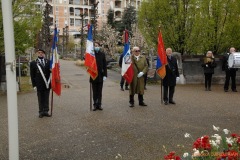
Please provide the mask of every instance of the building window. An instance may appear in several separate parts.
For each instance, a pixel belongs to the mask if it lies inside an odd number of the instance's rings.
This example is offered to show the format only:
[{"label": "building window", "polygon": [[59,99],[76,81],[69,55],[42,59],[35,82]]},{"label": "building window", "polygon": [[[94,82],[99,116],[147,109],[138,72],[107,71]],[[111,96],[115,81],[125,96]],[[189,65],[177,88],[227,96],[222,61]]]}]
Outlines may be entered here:
[{"label": "building window", "polygon": [[55,0],[55,4],[58,4],[58,0]]},{"label": "building window", "polygon": [[64,4],[67,4],[67,0],[64,0]]},{"label": "building window", "polygon": [[75,26],[80,26],[81,22],[81,20],[79,19],[75,19]]},{"label": "building window", "polygon": [[80,0],[75,0],[74,3],[76,5],[80,5]]},{"label": "building window", "polygon": [[72,18],[70,18],[70,26],[74,26],[74,19]]},{"label": "building window", "polygon": [[69,0],[69,4],[73,4],[73,0]]}]

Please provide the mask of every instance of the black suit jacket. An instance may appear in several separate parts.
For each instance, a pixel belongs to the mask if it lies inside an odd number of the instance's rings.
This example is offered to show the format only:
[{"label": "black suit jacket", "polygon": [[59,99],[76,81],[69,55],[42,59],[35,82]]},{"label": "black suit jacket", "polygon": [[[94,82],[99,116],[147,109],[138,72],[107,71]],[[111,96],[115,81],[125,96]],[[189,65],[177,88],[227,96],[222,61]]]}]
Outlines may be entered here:
[{"label": "black suit jacket", "polygon": [[179,77],[179,74],[177,62],[176,57],[175,59],[172,55],[170,60],[167,56],[168,64],[165,66],[166,70],[166,75],[163,80],[163,86],[175,86],[176,84],[176,77]]},{"label": "black suit jacket", "polygon": [[44,67],[41,63],[40,63],[38,59],[35,60],[30,63],[30,73],[32,84],[33,87],[37,87],[38,92],[39,91],[44,90],[46,90],[50,89],[51,88],[51,84],[49,84],[49,88],[47,89],[46,86],[45,82],[41,74],[37,65],[38,63],[41,68],[45,76],[47,81],[49,80],[51,71],[50,70],[50,61],[48,59],[44,59],[45,63]]},{"label": "black suit jacket", "polygon": [[105,54],[103,52],[99,51],[100,52],[95,52],[96,64],[97,62],[98,75],[94,81],[90,76],[90,82],[92,83],[96,83],[103,82],[103,78],[104,76],[107,77],[107,67]]}]

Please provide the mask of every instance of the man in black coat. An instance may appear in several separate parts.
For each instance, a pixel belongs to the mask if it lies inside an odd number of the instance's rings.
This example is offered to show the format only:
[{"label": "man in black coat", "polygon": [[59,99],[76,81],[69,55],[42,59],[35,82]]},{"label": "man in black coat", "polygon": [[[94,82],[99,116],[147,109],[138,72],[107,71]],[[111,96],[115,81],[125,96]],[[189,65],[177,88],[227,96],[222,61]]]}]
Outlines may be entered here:
[{"label": "man in black coat", "polygon": [[45,51],[41,49],[38,49],[37,54],[38,54],[38,58],[30,63],[30,74],[33,88],[37,91],[38,100],[39,108],[39,118],[42,118],[43,116],[50,117],[49,113],[48,115],[49,107],[49,95],[51,86],[50,81],[50,72],[51,74],[50,67],[50,62],[49,60],[44,58],[45,56]]},{"label": "man in black coat", "polygon": [[173,97],[175,89],[176,84],[176,80],[179,79],[179,74],[177,62],[176,58],[175,58],[170,54],[172,54],[172,50],[171,48],[167,48],[166,51],[168,64],[165,66],[166,70],[166,75],[163,80],[163,84],[164,90],[163,89],[164,94],[163,101],[164,99],[164,104],[167,105],[168,103],[173,104],[177,104],[173,101]]},{"label": "man in black coat", "polygon": [[101,108],[102,102],[102,95],[103,81],[105,81],[107,76],[107,67],[105,54],[101,51],[100,50],[100,44],[97,42],[95,42],[94,47],[96,62],[97,63],[98,75],[94,81],[90,76],[90,82],[92,83],[93,99],[94,103],[94,107],[93,111],[99,110],[103,110],[102,106]]},{"label": "man in black coat", "polygon": [[222,71],[225,71],[225,75],[226,75],[225,79],[224,90],[226,92],[228,92],[230,77],[232,82],[231,84],[231,88],[233,92],[237,92],[236,87],[236,74],[237,68],[229,68],[228,63],[228,61],[229,55],[237,51],[235,49],[234,47],[231,47],[229,51],[229,53],[224,54],[222,62],[223,62],[222,65]]}]

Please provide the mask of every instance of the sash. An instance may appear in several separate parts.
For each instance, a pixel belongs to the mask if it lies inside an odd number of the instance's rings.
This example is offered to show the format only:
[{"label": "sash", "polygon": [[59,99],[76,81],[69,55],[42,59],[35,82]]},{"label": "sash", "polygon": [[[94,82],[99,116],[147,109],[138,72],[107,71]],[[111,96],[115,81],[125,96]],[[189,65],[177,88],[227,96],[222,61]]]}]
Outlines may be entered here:
[{"label": "sash", "polygon": [[37,62],[37,66],[42,76],[45,83],[47,90],[49,87],[51,74],[50,76],[48,80],[49,81],[47,81],[45,76],[43,72],[41,67],[40,67],[38,63]]}]

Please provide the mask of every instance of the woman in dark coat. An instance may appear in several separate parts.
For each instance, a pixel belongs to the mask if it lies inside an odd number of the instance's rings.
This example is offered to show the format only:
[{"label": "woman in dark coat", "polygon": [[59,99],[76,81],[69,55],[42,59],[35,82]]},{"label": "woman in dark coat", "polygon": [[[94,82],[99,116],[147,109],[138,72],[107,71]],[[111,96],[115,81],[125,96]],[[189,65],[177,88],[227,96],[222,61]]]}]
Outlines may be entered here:
[{"label": "woman in dark coat", "polygon": [[205,58],[204,57],[204,61],[202,65],[202,66],[204,70],[205,80],[205,90],[207,91],[211,91],[211,88],[212,76],[214,73],[214,69],[216,66],[216,64],[212,51],[208,51]]}]

